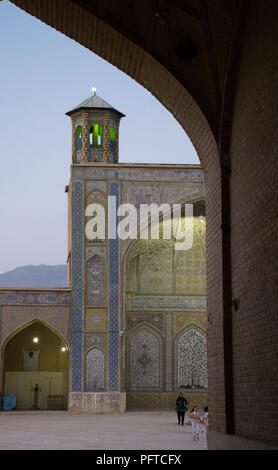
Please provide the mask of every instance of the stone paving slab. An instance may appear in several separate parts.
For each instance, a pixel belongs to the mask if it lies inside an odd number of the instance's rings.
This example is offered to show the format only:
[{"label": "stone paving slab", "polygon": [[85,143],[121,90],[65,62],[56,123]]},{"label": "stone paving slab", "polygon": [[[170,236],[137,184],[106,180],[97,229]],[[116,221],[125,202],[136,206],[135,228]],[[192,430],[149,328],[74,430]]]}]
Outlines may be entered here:
[{"label": "stone paving slab", "polygon": [[128,412],[122,415],[80,414],[64,411],[16,411],[12,412],[0,412],[0,450],[25,450],[29,449],[52,450],[56,449],[65,450],[167,450],[206,450],[207,446],[205,434],[200,434],[200,441],[193,441],[191,427],[187,425],[178,426],[175,413],[165,412],[160,413],[154,412]]}]

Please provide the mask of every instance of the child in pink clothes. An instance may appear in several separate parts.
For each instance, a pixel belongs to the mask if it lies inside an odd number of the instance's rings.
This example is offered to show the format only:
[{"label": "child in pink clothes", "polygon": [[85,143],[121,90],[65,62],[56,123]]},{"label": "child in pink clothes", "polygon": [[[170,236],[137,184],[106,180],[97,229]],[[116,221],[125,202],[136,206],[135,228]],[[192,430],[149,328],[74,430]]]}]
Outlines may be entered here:
[{"label": "child in pink clothes", "polygon": [[201,432],[203,432],[207,433],[208,425],[208,407],[206,407],[204,408],[205,414],[201,420],[202,428]]},{"label": "child in pink clothes", "polygon": [[199,440],[199,429],[200,415],[198,411],[198,407],[196,406],[194,406],[191,413],[190,414],[190,418],[192,426],[193,438],[193,440]]},{"label": "child in pink clothes", "polygon": [[206,407],[204,408],[205,414],[203,419],[203,423],[206,429],[207,429],[208,425],[208,407]]}]

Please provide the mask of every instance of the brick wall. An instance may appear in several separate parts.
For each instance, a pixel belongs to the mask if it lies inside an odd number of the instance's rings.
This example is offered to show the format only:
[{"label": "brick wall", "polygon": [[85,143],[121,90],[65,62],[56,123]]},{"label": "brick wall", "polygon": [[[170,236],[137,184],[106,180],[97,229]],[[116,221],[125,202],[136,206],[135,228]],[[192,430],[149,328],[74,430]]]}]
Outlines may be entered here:
[{"label": "brick wall", "polygon": [[234,391],[235,409],[235,431],[237,435],[277,444],[278,426],[278,391],[277,376],[278,348],[277,283],[278,261],[278,245],[277,241],[278,219],[277,203],[278,197],[278,165],[277,161],[278,141],[278,87],[278,31],[277,27],[278,1],[253,0],[250,3],[242,53],[236,97],[231,146],[232,171],[231,176],[232,268],[232,297],[239,300],[239,310],[233,310]]}]

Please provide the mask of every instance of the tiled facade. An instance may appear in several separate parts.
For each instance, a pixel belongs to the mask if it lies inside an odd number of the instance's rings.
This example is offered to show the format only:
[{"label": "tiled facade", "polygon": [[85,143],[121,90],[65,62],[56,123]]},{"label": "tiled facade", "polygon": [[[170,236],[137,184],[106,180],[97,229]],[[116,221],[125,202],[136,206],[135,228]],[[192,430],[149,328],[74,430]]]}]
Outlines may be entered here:
[{"label": "tiled facade", "polygon": [[[83,282],[85,301],[84,343],[83,360],[85,369],[83,373],[84,392],[89,392],[87,377],[95,374],[95,383],[99,383],[105,369],[105,394],[111,391],[128,395],[132,409],[140,408],[141,393],[149,396],[149,407],[161,399],[161,407],[165,406],[165,393],[172,394],[181,390],[193,397],[197,393],[205,398],[207,384],[205,346],[206,342],[205,237],[205,217],[194,216],[194,241],[192,249],[187,252],[175,251],[173,240],[154,240],[122,241],[117,238],[95,243],[85,239],[83,251],[83,261],[85,265],[85,278]],[[205,215],[203,174],[198,167],[180,167],[109,164],[95,166],[85,163],[72,166],[71,185],[75,180],[83,182],[87,196],[98,190],[105,199],[102,204],[107,207],[108,195],[116,197],[116,211],[119,204],[132,201],[137,207],[141,203],[189,203],[200,204]],[[89,352],[95,350],[94,355],[99,355],[106,364],[97,370],[91,365]],[[197,346],[192,340],[188,347],[184,346],[185,337],[196,334]],[[201,358],[203,366],[198,367],[191,363]],[[185,373],[181,364],[191,370]],[[191,345],[194,350],[189,358]],[[84,216],[83,225],[88,220]],[[136,182],[132,181],[136,174]],[[175,199],[175,184],[177,187]],[[89,291],[94,295],[88,296]],[[150,181],[152,174],[154,181]]]},{"label": "tiled facade", "polygon": [[[123,312],[127,334],[126,367],[126,382],[128,397],[128,406],[132,402],[132,409],[139,409],[142,405],[140,394],[150,398],[144,401],[144,409],[156,407],[161,399],[161,407],[165,406],[165,393],[171,394],[175,391],[182,391],[187,395],[193,396],[198,392],[206,396],[207,385],[206,354],[205,265],[205,206],[202,207],[203,216],[194,215],[194,235],[192,248],[187,251],[175,251],[174,240],[164,240],[161,235],[159,240],[139,240],[128,246],[124,269],[124,280],[125,284],[124,299],[125,308]],[[183,291],[180,286],[181,279],[183,283]]]},{"label": "tiled facade", "polygon": [[[120,291],[120,284],[119,253],[119,240],[117,235],[116,238],[109,240],[109,244],[110,258],[109,262],[110,282],[109,288],[110,292],[110,313],[109,324],[110,328],[109,355],[109,375],[110,389],[114,391],[119,390],[119,323]],[[116,199],[116,212],[119,205],[119,184],[116,182],[110,182],[110,196],[115,197]]]},{"label": "tiled facade", "polygon": [[83,339],[82,335],[83,329],[83,211],[83,186],[81,181],[75,181],[73,185],[73,197],[72,214],[73,228],[72,235],[73,245],[72,262],[72,275],[73,283],[72,287],[73,301],[72,321],[73,325],[72,344],[72,391],[81,391],[82,387],[82,343]]}]

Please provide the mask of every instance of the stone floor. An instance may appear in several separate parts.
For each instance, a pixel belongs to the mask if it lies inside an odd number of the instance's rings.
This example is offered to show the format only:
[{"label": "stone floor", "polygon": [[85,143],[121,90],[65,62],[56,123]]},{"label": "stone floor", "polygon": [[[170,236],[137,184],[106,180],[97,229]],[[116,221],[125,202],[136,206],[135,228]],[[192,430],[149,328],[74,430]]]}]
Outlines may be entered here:
[{"label": "stone floor", "polygon": [[79,414],[62,411],[15,411],[13,412],[0,412],[0,449],[26,449],[30,450],[41,449],[67,449],[124,450],[136,449],[140,450],[172,450],[207,449],[205,433],[200,435],[200,441],[193,441],[189,424],[182,427],[177,425],[175,413],[165,412],[160,413],[154,412],[128,412],[123,415],[101,415]]}]

